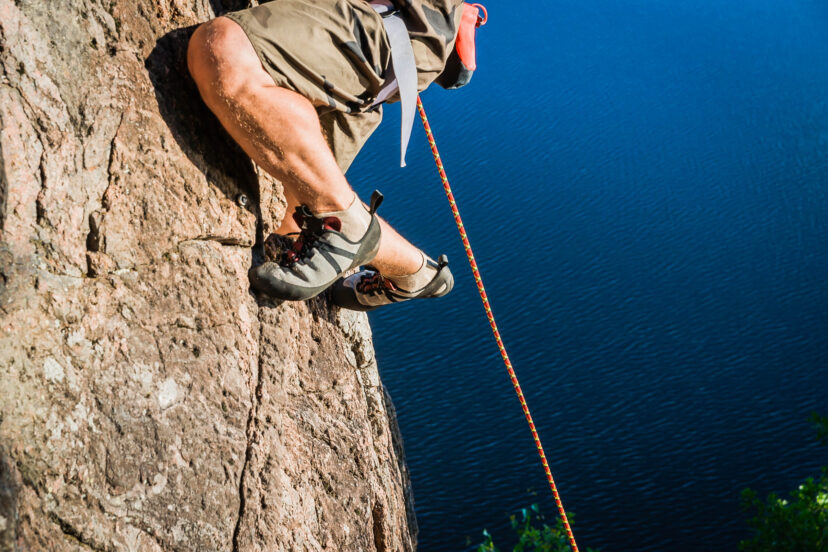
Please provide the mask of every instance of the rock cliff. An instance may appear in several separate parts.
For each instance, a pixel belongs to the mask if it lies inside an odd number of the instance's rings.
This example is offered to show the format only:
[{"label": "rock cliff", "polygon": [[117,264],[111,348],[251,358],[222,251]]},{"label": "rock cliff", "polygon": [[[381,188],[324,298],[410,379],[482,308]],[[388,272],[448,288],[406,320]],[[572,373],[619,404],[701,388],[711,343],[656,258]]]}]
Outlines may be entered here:
[{"label": "rock cliff", "polygon": [[0,419],[0,551],[414,550],[417,540],[407,473],[392,407],[379,379],[366,317],[330,308],[324,298],[296,304],[271,303],[250,294],[246,273],[251,263],[251,248],[284,214],[280,185],[259,172],[226,135],[198,97],[184,65],[185,44],[195,25],[243,2],[213,0],[0,0]]}]

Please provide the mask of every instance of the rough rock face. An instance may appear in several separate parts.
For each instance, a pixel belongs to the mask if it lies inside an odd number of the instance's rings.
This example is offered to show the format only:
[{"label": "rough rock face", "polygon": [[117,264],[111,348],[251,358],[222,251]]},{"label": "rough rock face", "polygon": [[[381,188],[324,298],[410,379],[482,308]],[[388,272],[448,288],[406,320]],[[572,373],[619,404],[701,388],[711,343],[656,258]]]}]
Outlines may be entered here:
[{"label": "rough rock face", "polygon": [[[185,44],[195,24],[241,4],[202,0],[0,0],[0,433],[0,551],[177,550],[414,550],[416,534],[407,475],[391,405],[378,378],[366,317],[333,309],[322,298],[299,304],[273,304],[250,294],[246,273],[251,263],[251,246],[284,214],[279,185],[259,174],[200,102],[184,66]],[[246,207],[236,200],[241,192],[252,198]]]}]

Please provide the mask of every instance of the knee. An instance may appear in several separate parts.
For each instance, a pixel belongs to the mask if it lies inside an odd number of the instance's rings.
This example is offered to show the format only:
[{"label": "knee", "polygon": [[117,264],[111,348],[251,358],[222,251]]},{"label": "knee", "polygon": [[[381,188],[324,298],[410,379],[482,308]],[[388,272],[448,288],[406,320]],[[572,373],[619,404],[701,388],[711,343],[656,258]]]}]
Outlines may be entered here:
[{"label": "knee", "polygon": [[254,76],[256,70],[264,72],[257,55],[245,33],[238,24],[225,17],[220,17],[201,25],[196,29],[189,41],[187,51],[187,64],[191,75],[196,83],[203,98],[210,104],[210,98],[232,97],[245,87]]}]

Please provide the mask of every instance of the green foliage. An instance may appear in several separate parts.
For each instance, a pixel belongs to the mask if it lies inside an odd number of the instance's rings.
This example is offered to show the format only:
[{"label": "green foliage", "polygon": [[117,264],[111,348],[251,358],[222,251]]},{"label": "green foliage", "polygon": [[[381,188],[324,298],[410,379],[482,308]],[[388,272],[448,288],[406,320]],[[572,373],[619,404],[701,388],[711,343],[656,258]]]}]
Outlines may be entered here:
[{"label": "green foliage", "polygon": [[[520,518],[515,515],[510,516],[511,526],[517,537],[517,542],[512,549],[512,552],[572,552],[562,520],[558,518],[553,528],[544,522],[545,518],[540,512],[537,504],[533,504],[530,508],[522,508]],[[490,533],[484,529],[483,534],[485,541],[477,546],[476,552],[501,552],[501,549],[496,546]],[[567,513],[571,524],[573,514]],[[592,549],[587,549],[587,552],[598,552]]]},{"label": "green foliage", "polygon": [[[744,509],[753,513],[748,523],[754,531],[753,537],[740,543],[739,549],[744,552],[828,552],[828,467],[823,467],[821,475],[818,479],[809,478],[785,499],[772,493],[763,502],[752,489],[745,489],[742,494],[742,502]],[[818,437],[823,444],[828,444],[828,418],[813,414],[812,419],[817,429]]]},{"label": "green foliage", "polygon": [[[823,467],[820,477],[807,479],[786,499],[771,493],[763,502],[752,489],[745,489],[742,494],[742,506],[753,515],[748,522],[754,533],[753,537],[739,543],[739,549],[743,552],[828,552],[828,467]],[[557,518],[554,526],[548,526],[536,503],[529,508],[522,509],[520,515],[510,515],[511,526],[518,539],[510,552],[572,552],[561,518]],[[816,427],[818,440],[828,446],[828,417],[813,414],[811,420]],[[491,534],[485,529],[483,535],[485,540],[477,546],[476,552],[504,552],[494,542]],[[597,552],[591,548],[586,552]]]}]

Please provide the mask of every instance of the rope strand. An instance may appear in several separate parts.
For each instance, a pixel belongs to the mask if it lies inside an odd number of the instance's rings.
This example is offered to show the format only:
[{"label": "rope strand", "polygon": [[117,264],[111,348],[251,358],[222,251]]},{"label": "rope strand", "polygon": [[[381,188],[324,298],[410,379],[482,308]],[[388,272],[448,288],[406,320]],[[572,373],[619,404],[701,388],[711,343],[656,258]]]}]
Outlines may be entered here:
[{"label": "rope strand", "polygon": [[551,490],[573,552],[578,552],[578,548],[564,508],[545,455],[540,439],[518,380],[499,332],[472,250],[468,237],[466,232],[441,159],[421,100],[418,95],[417,106],[439,174],[460,234],[488,320],[496,342],[533,437]]}]

